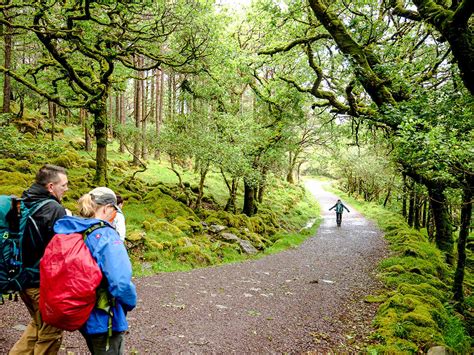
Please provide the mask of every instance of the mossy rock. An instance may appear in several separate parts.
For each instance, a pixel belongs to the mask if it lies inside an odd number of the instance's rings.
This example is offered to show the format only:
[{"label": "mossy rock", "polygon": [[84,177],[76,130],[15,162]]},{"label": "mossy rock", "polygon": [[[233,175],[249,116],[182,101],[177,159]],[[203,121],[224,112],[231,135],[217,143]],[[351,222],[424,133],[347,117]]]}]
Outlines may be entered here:
[{"label": "mossy rock", "polygon": [[187,234],[200,233],[203,231],[203,227],[201,223],[200,222],[196,222],[193,218],[188,218],[180,216],[173,220],[172,224],[179,228],[180,230]]},{"label": "mossy rock", "polygon": [[142,200],[142,196],[139,194],[130,192],[126,192],[122,194],[121,194],[124,200],[128,201],[126,202],[140,201]]},{"label": "mossy rock", "polygon": [[146,234],[141,231],[130,231],[132,232],[128,232],[126,238],[128,241],[135,242],[145,240]]},{"label": "mossy rock", "polygon": [[213,264],[213,259],[206,253],[197,245],[190,245],[176,248],[175,253],[177,259],[182,262],[188,264],[195,266],[207,266]]},{"label": "mossy rock", "polygon": [[147,239],[145,243],[150,250],[155,250],[153,251],[160,250],[164,250],[165,247],[164,244],[152,239]]},{"label": "mossy rock", "polygon": [[15,170],[21,172],[21,173],[30,174],[36,173],[36,169],[29,161],[25,160],[17,160],[13,166]]},{"label": "mossy rock", "polygon": [[253,216],[249,218],[250,222],[251,225],[250,230],[255,233],[260,233],[262,234],[266,232],[266,225],[262,218],[259,216]]},{"label": "mossy rock", "polygon": [[406,272],[405,268],[401,265],[394,265],[385,269],[386,272],[394,273],[398,273],[398,274]]},{"label": "mossy rock", "polygon": [[364,301],[368,303],[381,303],[386,301],[388,296],[389,295],[383,294],[379,295],[369,295],[364,298]]},{"label": "mossy rock", "polygon": [[175,244],[179,247],[183,247],[190,246],[194,245],[191,240],[190,238],[186,237],[183,237],[176,239]]},{"label": "mossy rock", "polygon": [[146,220],[144,221],[143,222],[143,228],[148,231],[160,232],[160,233],[164,232],[176,237],[180,237],[184,235],[183,231],[181,230],[176,226],[170,223],[165,220],[154,220],[152,221]]},{"label": "mossy rock", "polygon": [[430,327],[436,329],[438,333],[439,331],[438,327],[436,323],[432,318],[429,312],[425,307],[421,308],[422,307],[417,307],[415,311],[410,312],[403,315],[402,320],[405,322],[409,322],[421,327]]},{"label": "mossy rock", "polygon": [[183,204],[179,202],[174,200],[171,196],[164,194],[160,191],[155,190],[148,194],[144,199],[150,203],[148,207],[153,214],[158,218],[165,218],[168,220],[173,220],[180,216],[183,217],[187,217],[189,216],[196,217],[195,213],[190,208]]},{"label": "mossy rock", "polygon": [[2,172],[0,175],[0,194],[13,195],[20,197],[22,195],[23,191],[27,189],[31,184],[34,179],[31,175],[29,175],[16,171],[12,172]]},{"label": "mossy rock", "polygon": [[64,168],[69,169],[80,165],[81,158],[77,152],[73,150],[69,150],[67,151],[66,151],[60,156],[53,160],[52,159],[52,164],[64,167]]},{"label": "mossy rock", "polygon": [[427,283],[422,283],[417,285],[405,283],[400,283],[397,289],[397,293],[404,295],[411,294],[422,297],[429,297],[433,299],[429,302],[435,305],[434,306],[438,308],[442,307],[441,303],[446,297],[446,293],[443,291],[438,289]]}]

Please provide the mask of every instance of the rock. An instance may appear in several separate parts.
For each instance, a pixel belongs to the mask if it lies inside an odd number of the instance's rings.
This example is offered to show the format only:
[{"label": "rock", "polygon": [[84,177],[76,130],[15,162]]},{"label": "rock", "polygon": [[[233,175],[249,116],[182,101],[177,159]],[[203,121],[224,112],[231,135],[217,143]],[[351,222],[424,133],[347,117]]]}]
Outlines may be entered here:
[{"label": "rock", "polygon": [[219,233],[226,229],[227,227],[221,225],[217,225],[213,224],[209,226],[209,231],[213,233]]},{"label": "rock", "polygon": [[248,241],[240,239],[238,242],[240,246],[245,253],[253,255],[258,253],[257,249]]},{"label": "rock", "polygon": [[429,355],[450,355],[455,353],[442,346],[436,346],[430,348],[427,353]]},{"label": "rock", "polygon": [[221,233],[220,236],[223,239],[227,241],[239,241],[242,240],[235,235],[236,234],[229,233]]}]

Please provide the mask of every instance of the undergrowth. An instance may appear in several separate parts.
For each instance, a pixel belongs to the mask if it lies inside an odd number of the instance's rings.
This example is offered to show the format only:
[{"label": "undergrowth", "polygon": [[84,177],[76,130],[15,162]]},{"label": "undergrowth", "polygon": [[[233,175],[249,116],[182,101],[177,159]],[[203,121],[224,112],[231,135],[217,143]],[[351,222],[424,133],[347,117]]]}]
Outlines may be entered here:
[{"label": "undergrowth", "polygon": [[444,256],[428,238],[425,232],[411,229],[400,215],[388,211],[377,205],[356,200],[337,190],[338,195],[342,196],[359,211],[369,218],[375,221],[384,232],[392,252],[390,257],[382,261],[379,266],[379,276],[386,286],[385,294],[367,298],[367,302],[381,302],[374,322],[375,332],[373,336],[374,344],[367,349],[370,354],[387,353],[416,353],[425,352],[433,346],[443,346],[456,353],[464,354],[471,353],[472,339],[467,332],[467,325],[473,310],[471,302],[472,269],[467,269],[465,287],[467,312],[463,315],[456,312],[451,301],[454,267],[447,264]]},{"label": "undergrowth", "polygon": [[[113,141],[108,146],[108,165],[109,187],[125,198],[124,212],[127,224],[126,244],[131,257],[135,276],[167,271],[179,271],[231,262],[236,262],[258,257],[298,245],[311,234],[307,229],[300,231],[307,222],[319,215],[319,210],[313,198],[303,187],[291,185],[269,174],[267,179],[266,194],[262,203],[258,204],[258,213],[251,217],[239,213],[243,204],[242,188],[238,192],[236,213],[223,211],[228,196],[228,192],[220,173],[211,171],[207,176],[202,209],[191,208],[188,203],[196,200],[197,175],[187,165],[175,167],[182,179],[185,190],[178,186],[178,178],[165,159],[145,161],[146,171],[135,173],[142,168],[131,165],[132,156],[127,153],[118,153],[118,143]],[[94,187],[92,182],[95,174],[95,152],[85,152],[81,129],[76,127],[64,127],[58,131],[55,142],[51,142],[50,136],[39,130],[21,135],[13,126],[0,130],[0,150],[4,153],[0,163],[0,194],[12,194],[19,195],[30,186],[38,169],[46,162],[62,166],[68,169],[69,190],[64,196],[63,205],[77,214],[77,200]],[[219,232],[213,231],[214,225],[223,230]],[[245,247],[253,248],[248,252]]]}]

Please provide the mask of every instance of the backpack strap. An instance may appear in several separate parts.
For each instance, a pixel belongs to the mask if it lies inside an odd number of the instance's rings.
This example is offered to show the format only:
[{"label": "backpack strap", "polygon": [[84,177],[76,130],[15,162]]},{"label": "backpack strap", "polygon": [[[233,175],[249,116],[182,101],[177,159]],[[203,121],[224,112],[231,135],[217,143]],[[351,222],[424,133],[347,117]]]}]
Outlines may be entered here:
[{"label": "backpack strap", "polygon": [[34,203],[29,209],[29,215],[32,216],[41,208],[47,204],[51,202],[55,201],[55,200],[51,198],[48,198],[41,201]]},{"label": "backpack strap", "polygon": [[98,223],[91,226],[83,232],[83,238],[84,242],[85,242],[87,238],[90,234],[96,230],[106,226],[106,223],[101,221],[101,222]]},{"label": "backpack strap", "polygon": [[[56,200],[52,199],[49,198],[35,203],[29,209],[28,215],[28,219],[31,224],[35,230],[36,234],[40,239],[41,243],[44,243],[44,239],[39,230],[39,228],[36,222],[33,217],[34,214],[39,211],[42,207]],[[35,248],[37,247],[33,236],[31,236],[31,240]]]},{"label": "backpack strap", "polygon": [[[108,327],[106,345],[106,351],[108,351],[110,347],[110,339],[112,335],[112,326],[113,310],[112,308],[115,304],[115,299],[110,296],[106,286],[100,285],[97,290],[96,303],[95,307],[107,313],[108,317]],[[98,223],[91,226],[83,232],[83,237],[84,243],[88,236],[94,231],[108,225],[102,221]]]}]

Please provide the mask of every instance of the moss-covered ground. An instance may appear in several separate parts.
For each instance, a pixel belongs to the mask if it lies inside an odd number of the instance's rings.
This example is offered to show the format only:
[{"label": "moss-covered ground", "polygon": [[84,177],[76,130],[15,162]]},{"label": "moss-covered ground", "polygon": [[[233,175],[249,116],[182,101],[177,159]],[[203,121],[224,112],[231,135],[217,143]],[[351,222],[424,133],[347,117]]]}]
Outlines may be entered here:
[{"label": "moss-covered ground", "polygon": [[426,231],[422,230],[418,231],[408,226],[401,215],[386,210],[376,204],[359,201],[337,190],[336,193],[370,219],[374,220],[385,233],[385,237],[388,241],[392,252],[390,257],[382,261],[379,267],[379,276],[386,286],[385,291],[378,295],[368,297],[366,301],[381,303],[374,324],[376,331],[373,337],[376,344],[367,349],[369,353],[423,353],[433,346],[444,346],[452,352],[463,354],[472,353],[473,340],[469,335],[472,328],[473,302],[472,288],[473,282],[473,255],[474,235],[470,236],[468,247],[468,264],[465,277],[465,311],[462,315],[456,311],[451,299],[454,270],[454,266],[446,264],[444,256],[427,237]]},{"label": "moss-covered ground", "polygon": [[[237,195],[237,213],[223,211],[229,194],[220,173],[211,171],[206,181],[202,208],[197,209],[187,202],[196,200],[198,176],[192,172],[192,164],[176,167],[183,180],[184,189],[179,187],[177,175],[172,172],[166,158],[146,160],[146,171],[133,174],[143,168],[131,166],[131,154],[118,152],[118,142],[110,140],[108,151],[108,186],[123,196],[126,202],[123,208],[127,224],[127,234],[126,245],[129,251],[136,276],[159,272],[183,270],[250,259],[298,245],[315,231],[317,222],[313,228],[301,230],[308,221],[319,217],[319,208],[313,199],[302,187],[288,184],[271,175],[267,179],[266,194],[262,203],[258,204],[258,213],[251,217],[238,213],[243,208],[242,188]],[[77,199],[94,187],[92,182],[95,172],[95,152],[84,152],[81,128],[59,127],[53,142],[47,133],[40,130],[34,133],[20,133],[12,126],[1,126],[0,131],[0,150],[5,153],[0,160],[0,194],[14,194],[19,196],[33,182],[36,171],[45,163],[60,165],[68,169],[69,189],[62,203],[74,213],[77,212]],[[238,242],[223,238],[212,230],[213,225],[223,226],[225,233],[230,233],[252,245],[256,250],[257,254],[246,254]]]}]

